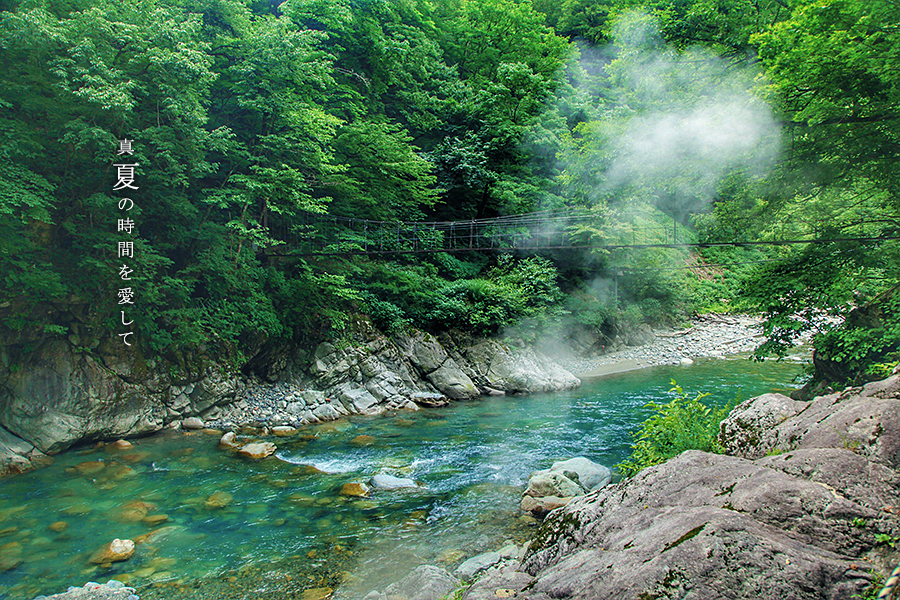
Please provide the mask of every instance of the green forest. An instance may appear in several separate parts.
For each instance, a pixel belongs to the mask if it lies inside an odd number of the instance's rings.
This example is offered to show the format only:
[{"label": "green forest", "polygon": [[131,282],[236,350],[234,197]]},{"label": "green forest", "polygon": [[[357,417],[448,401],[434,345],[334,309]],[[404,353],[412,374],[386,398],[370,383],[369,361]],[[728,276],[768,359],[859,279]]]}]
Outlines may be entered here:
[{"label": "green forest", "polygon": [[[608,332],[627,324],[677,324],[697,312],[749,312],[764,316],[767,338],[758,355],[782,355],[801,333],[815,333],[817,377],[836,382],[858,382],[885,375],[899,362],[900,334],[900,7],[892,0],[246,0],[0,0],[0,337],[4,346],[25,350],[49,338],[65,338],[79,352],[184,361],[200,355],[254,372],[284,349],[344,335],[356,315],[367,315],[388,335],[412,326],[435,332],[455,326],[481,335],[562,336],[573,323]],[[312,214],[385,222],[465,221],[566,209],[590,215],[565,232],[575,249],[355,255],[293,255],[280,233]],[[606,246],[623,237],[648,248],[629,250]],[[124,188],[119,164],[135,165]],[[132,140],[131,152],[119,154],[120,140]],[[124,286],[133,292],[133,303],[122,304]],[[354,248],[352,230],[340,248]]]}]

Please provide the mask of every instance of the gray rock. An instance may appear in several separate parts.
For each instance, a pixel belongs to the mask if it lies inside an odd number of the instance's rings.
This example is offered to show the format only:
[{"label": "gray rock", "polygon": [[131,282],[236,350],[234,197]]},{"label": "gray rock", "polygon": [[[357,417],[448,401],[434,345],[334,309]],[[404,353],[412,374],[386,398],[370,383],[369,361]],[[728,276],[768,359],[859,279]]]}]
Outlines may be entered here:
[{"label": "gray rock", "polygon": [[365,413],[378,404],[379,400],[366,389],[347,389],[341,392],[340,399],[342,403],[356,413]]},{"label": "gray rock", "polygon": [[485,389],[489,388],[508,393],[534,393],[572,389],[580,385],[580,380],[545,356],[539,354],[531,348],[520,348],[514,349],[496,340],[480,340],[469,345],[462,345],[459,354],[461,360],[456,361],[467,365],[466,372],[477,385]]},{"label": "gray rock", "polygon": [[865,589],[871,578],[864,570],[852,570],[851,563],[873,543],[848,525],[854,519],[879,519],[877,512],[837,496],[825,486],[798,479],[739,458],[689,451],[663,464],[646,469],[630,480],[572,501],[569,505],[549,515],[525,558],[524,569],[537,579],[524,598],[539,594],[586,599],[648,596],[679,599],[690,591],[692,598],[722,598],[722,590],[730,590],[734,598],[795,598],[848,597]]},{"label": "gray rock", "polygon": [[76,442],[129,437],[155,432],[163,428],[170,414],[177,418],[181,413],[170,408],[172,400],[184,394],[207,408],[213,404],[231,402],[242,386],[237,377],[226,376],[213,367],[208,370],[203,380],[196,383],[194,389],[170,380],[165,369],[159,369],[126,352],[99,359],[92,355],[74,352],[64,340],[50,340],[20,360],[25,367],[10,373],[0,394],[0,423],[13,434],[29,442],[42,452],[49,454],[60,452]]},{"label": "gray rock", "polygon": [[24,473],[49,460],[47,456],[38,450],[30,443],[12,434],[0,426],[0,477],[11,474]]},{"label": "gray rock", "polygon": [[574,473],[577,477],[577,482],[584,488],[589,491],[593,491],[609,484],[611,480],[611,471],[606,467],[590,460],[584,457],[576,457],[564,461],[554,462],[550,469],[550,472],[559,472],[574,480],[569,474]]},{"label": "gray rock", "polygon": [[735,407],[726,419],[721,423],[719,439],[727,453],[751,459],[762,457],[777,444],[777,434],[773,431],[776,426],[808,407],[809,403],[797,401],[781,394],[772,393],[759,396],[748,400]]},{"label": "gray rock", "polygon": [[[810,403],[780,400],[775,404],[765,397],[753,399],[737,407],[757,416],[753,419],[733,414],[723,422],[720,435],[726,449],[734,454],[755,458],[768,454],[804,448],[844,448],[895,470],[900,469],[900,398],[883,398],[837,393],[816,398]],[[786,418],[778,406],[787,402],[803,405],[803,409],[794,413],[795,418]],[[745,431],[746,443],[730,440],[741,428]]]},{"label": "gray rock", "polygon": [[556,509],[567,505],[573,498],[572,496],[568,497],[560,497],[551,495],[539,497],[524,495],[520,503],[520,510],[529,513],[534,517],[540,519],[544,518],[547,514]]},{"label": "gray rock", "polygon": [[[519,598],[521,594],[535,579],[526,573],[513,571],[499,572],[492,572],[480,578],[465,591],[462,600],[496,600],[501,597],[512,598]],[[540,600],[550,600],[548,596]]]},{"label": "gray rock", "polygon": [[324,421],[340,419],[341,415],[334,406],[328,404],[324,404],[316,407],[312,412],[315,417],[319,420]]},{"label": "gray rock", "polygon": [[118,581],[110,580],[107,584],[102,584],[91,582],[86,583],[83,587],[71,587],[65,592],[42,597],[48,600],[133,600],[137,599],[134,588],[126,587]]},{"label": "gray rock", "polygon": [[447,352],[438,340],[433,335],[416,330],[398,336],[396,340],[397,345],[403,355],[423,374],[427,374],[437,370],[448,360],[449,356]]},{"label": "gray rock", "polygon": [[384,594],[387,598],[402,598],[408,600],[438,600],[444,597],[460,585],[460,581],[444,569],[428,565],[421,565],[399,581],[387,587]]},{"label": "gray rock", "polygon": [[560,472],[555,472],[548,470],[535,472],[529,479],[528,486],[523,495],[538,498],[547,496],[568,497],[583,495],[586,491],[583,487]]},{"label": "gray rock", "polygon": [[502,561],[502,555],[498,552],[493,551],[474,556],[465,561],[455,570],[454,574],[463,579],[470,579],[479,573],[497,564]]},{"label": "gray rock", "polygon": [[189,430],[198,430],[204,428],[204,422],[200,418],[196,417],[189,417],[181,421],[181,428]]},{"label": "gray rock", "polygon": [[414,480],[406,478],[401,478],[385,474],[377,474],[371,478],[369,485],[374,488],[385,489],[417,488],[419,486]]},{"label": "gray rock", "polygon": [[471,380],[459,367],[452,359],[448,359],[441,367],[425,376],[430,383],[441,392],[450,398],[457,399],[465,399],[477,397],[480,393],[476,386]]}]

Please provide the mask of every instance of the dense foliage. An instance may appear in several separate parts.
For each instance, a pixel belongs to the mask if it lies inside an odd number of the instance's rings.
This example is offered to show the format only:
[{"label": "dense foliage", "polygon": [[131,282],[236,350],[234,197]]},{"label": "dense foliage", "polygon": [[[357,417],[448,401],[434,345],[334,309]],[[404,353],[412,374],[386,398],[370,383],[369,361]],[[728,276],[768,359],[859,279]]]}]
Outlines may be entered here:
[{"label": "dense foliage", "polygon": [[708,407],[700,400],[709,394],[699,393],[692,399],[673,379],[671,393],[675,392],[675,397],[667,404],[649,403],[646,407],[652,409],[655,414],[642,423],[638,431],[632,433],[634,441],[631,456],[615,467],[623,476],[630,477],[647,467],[659,464],[687,450],[698,450],[709,452],[722,453],[722,448],[718,441],[720,424],[734,406],[727,405],[722,407]]},{"label": "dense foliage", "polygon": [[[617,322],[673,320],[693,310],[758,310],[767,316],[770,341],[761,351],[782,352],[801,332],[820,331],[819,359],[833,379],[869,378],[898,359],[895,288],[900,280],[898,134],[900,12],[891,0],[449,0],[445,2],[330,0],[148,0],[137,4],[105,0],[5,0],[0,6],[0,301],[4,344],[62,335],[83,350],[120,351],[117,242],[123,241],[113,163],[135,163],[133,279],[136,351],[173,357],[205,348],[243,363],[278,347],[339,334],[353,312],[368,312],[383,329],[460,327],[488,335],[525,323],[516,333],[565,335],[566,322],[604,329]],[[575,207],[593,215],[566,232],[581,251],[398,255],[391,258],[297,256],[283,250],[289,236],[315,236],[298,225],[310,213],[381,221],[468,220]],[[685,247],[677,244],[809,240],[816,243],[751,248]],[[134,156],[116,157],[117,140],[134,139]],[[622,244],[647,246],[629,251],[604,246]]]}]

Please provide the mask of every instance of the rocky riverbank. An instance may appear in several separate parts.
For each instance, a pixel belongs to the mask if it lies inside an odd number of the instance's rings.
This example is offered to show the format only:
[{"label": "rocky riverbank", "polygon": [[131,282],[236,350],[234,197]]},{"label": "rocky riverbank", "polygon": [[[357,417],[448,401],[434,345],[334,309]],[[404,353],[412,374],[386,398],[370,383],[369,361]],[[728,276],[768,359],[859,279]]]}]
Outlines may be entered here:
[{"label": "rocky riverbank", "polygon": [[644,367],[671,364],[679,364],[702,357],[720,357],[752,351],[762,342],[761,320],[745,315],[727,315],[709,314],[696,317],[689,327],[677,330],[650,330],[634,340],[644,343],[630,346],[619,342],[609,353],[605,347],[596,348],[587,355],[581,356],[571,353],[551,352],[551,356],[564,368],[580,377],[587,378]]},{"label": "rocky riverbank", "polygon": [[298,348],[267,366],[267,376],[276,383],[261,383],[213,365],[190,376],[157,363],[130,364],[116,357],[95,356],[77,352],[59,340],[46,343],[21,360],[21,367],[0,372],[0,475],[30,470],[74,444],[146,435],[168,427],[211,424],[227,427],[249,425],[258,427],[297,426],[333,420],[352,414],[374,415],[390,410],[430,406],[487,395],[551,392],[577,387],[581,380],[532,348],[514,347],[493,339],[474,338],[455,331],[436,336],[415,329],[393,337],[384,335],[363,318],[359,318],[346,338],[339,342],[323,342],[310,350]]},{"label": "rocky riverbank", "polygon": [[32,469],[73,444],[140,436],[188,422],[226,428],[246,425],[259,427],[298,426],[341,418],[351,414],[377,414],[384,411],[429,406],[486,395],[538,393],[571,389],[581,383],[573,373],[588,377],[653,365],[686,362],[700,356],[719,356],[751,350],[760,340],[757,320],[741,316],[704,315],[689,328],[677,331],[653,331],[645,326],[607,341],[601,333],[584,331],[564,343],[543,343],[534,348],[450,332],[437,336],[413,330],[397,336],[386,336],[361,317],[353,324],[352,331],[342,343],[322,342],[311,350],[296,349],[266,367],[271,383],[261,383],[213,365],[191,375],[179,371],[171,373],[155,362],[131,363],[119,357],[94,356],[76,352],[61,341],[46,342],[20,361],[29,368],[6,369],[0,385],[0,475]]},{"label": "rocky riverbank", "polygon": [[631,479],[579,497],[548,515],[521,562],[491,568],[462,595],[463,600],[486,600],[501,595],[529,600],[557,598],[590,599],[748,598],[851,599],[875,588],[900,556],[896,548],[900,539],[900,375],[801,403],[779,394],[768,394],[743,402],[723,423],[719,439],[729,454],[719,455],[690,450],[656,467],[647,468]]}]

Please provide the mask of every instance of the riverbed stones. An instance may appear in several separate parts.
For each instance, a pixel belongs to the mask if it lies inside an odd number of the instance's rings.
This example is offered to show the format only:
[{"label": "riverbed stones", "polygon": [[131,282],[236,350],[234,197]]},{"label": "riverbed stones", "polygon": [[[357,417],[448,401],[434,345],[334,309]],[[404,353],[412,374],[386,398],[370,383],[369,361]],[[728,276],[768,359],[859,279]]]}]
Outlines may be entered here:
[{"label": "riverbed stones", "polygon": [[456,576],[462,579],[469,580],[477,574],[501,562],[503,558],[499,552],[491,551],[471,557],[462,563],[454,572]]},{"label": "riverbed stones", "polygon": [[[39,598],[43,600],[138,600],[138,596],[135,593],[135,589],[130,587],[126,587],[122,581],[114,580],[110,580],[104,584],[93,582],[89,582],[80,587],[69,587],[67,591],[49,596],[40,596]],[[120,579],[129,579],[128,575],[121,574],[116,576]]]},{"label": "riverbed stones", "polygon": [[350,482],[343,484],[340,490],[340,495],[354,497],[363,497],[368,496],[370,489],[365,483],[357,482]]},{"label": "riverbed stones", "polygon": [[196,417],[189,417],[181,421],[181,425],[182,429],[189,430],[200,430],[205,427],[204,423],[200,418]]},{"label": "riverbed stones", "polygon": [[221,491],[221,490],[213,493],[205,500],[204,505],[207,509],[219,509],[230,505],[234,499],[232,494],[226,491]]},{"label": "riverbed stones", "polygon": [[66,521],[56,521],[47,527],[49,529],[57,533],[65,531],[69,526]]},{"label": "riverbed stones", "polygon": [[238,455],[251,460],[259,460],[265,458],[274,454],[277,448],[272,442],[254,442],[243,445],[238,451]]},{"label": "riverbed stones", "polygon": [[300,600],[326,600],[332,597],[333,591],[331,588],[325,587],[320,588],[314,588],[306,590],[300,595]]},{"label": "riverbed stones", "polygon": [[359,435],[350,440],[350,444],[358,447],[362,447],[374,445],[378,441],[375,437],[368,435]]},{"label": "riverbed stones", "polygon": [[115,562],[119,562],[127,560],[133,556],[135,551],[135,541],[128,539],[119,539],[115,539],[96,550],[88,561],[94,564],[107,564]]},{"label": "riverbed stones", "polygon": [[87,476],[93,476],[98,474],[106,468],[106,464],[102,461],[85,461],[75,465],[75,469],[79,474]]},{"label": "riverbed stones", "polygon": [[401,489],[416,488],[420,486],[412,479],[398,477],[386,474],[377,474],[370,479],[369,484],[372,488],[381,489]]}]

